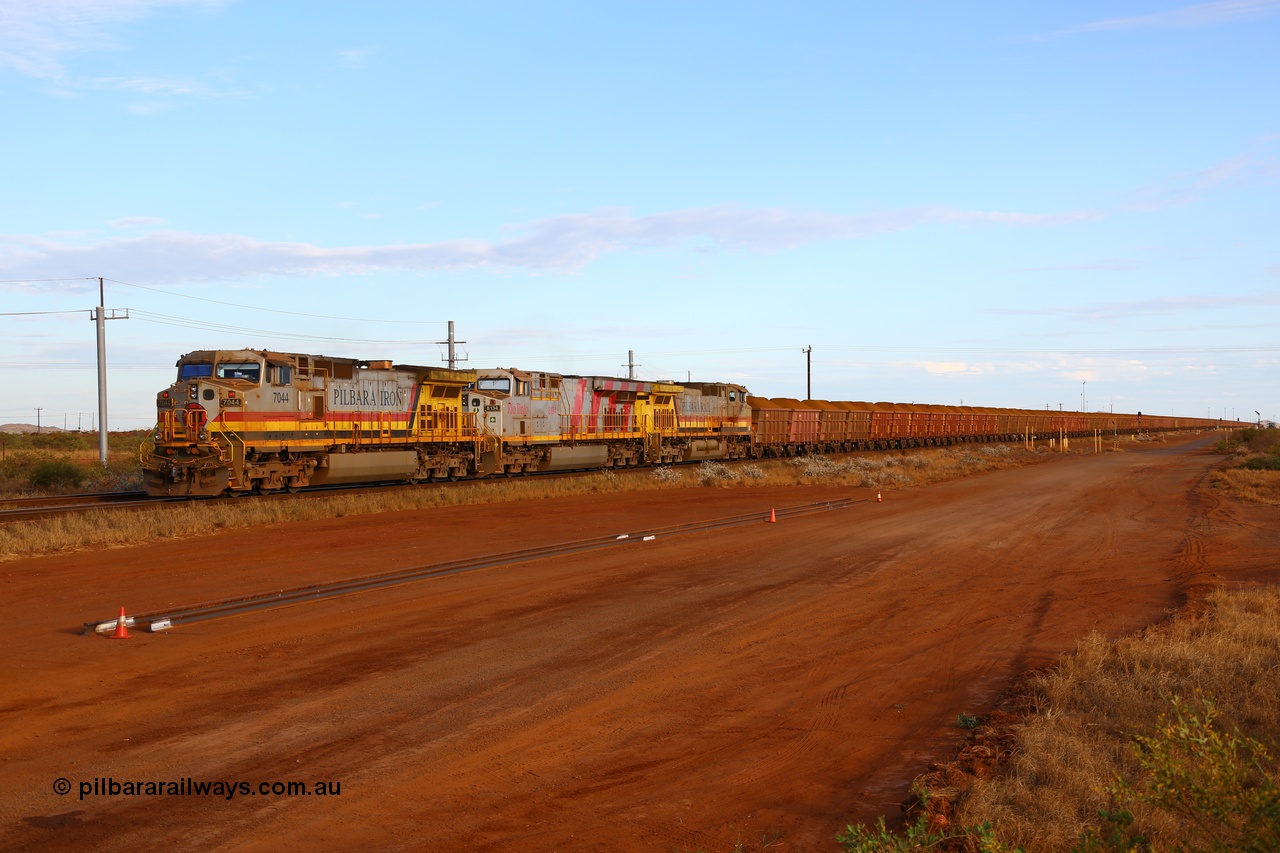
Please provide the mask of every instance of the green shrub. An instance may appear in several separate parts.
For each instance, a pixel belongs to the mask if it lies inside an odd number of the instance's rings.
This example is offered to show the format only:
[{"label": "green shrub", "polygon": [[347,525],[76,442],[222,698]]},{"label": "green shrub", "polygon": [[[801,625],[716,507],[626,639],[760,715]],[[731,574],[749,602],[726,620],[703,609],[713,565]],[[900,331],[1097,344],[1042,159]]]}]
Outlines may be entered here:
[{"label": "green shrub", "polygon": [[89,474],[81,465],[65,459],[46,459],[38,462],[32,467],[29,476],[30,486],[34,489],[67,488],[79,488]]},{"label": "green shrub", "polygon": [[[1169,848],[1172,852],[1213,851],[1217,853],[1259,853],[1280,850],[1280,784],[1277,780],[1275,763],[1265,745],[1236,732],[1223,733],[1212,726],[1217,712],[1212,700],[1201,698],[1199,711],[1172,697],[1173,716],[1162,715],[1152,736],[1134,736],[1134,750],[1146,776],[1138,788],[1120,779],[1107,791],[1117,803],[1128,800],[1180,817],[1189,837],[1177,839]],[[1099,812],[1108,825],[1103,831],[1094,831],[1083,837],[1077,851],[1150,851],[1149,840],[1135,829],[1133,815],[1127,808]]]},{"label": "green shrub", "polygon": [[836,839],[847,853],[884,853],[888,851],[917,851],[950,849],[950,845],[961,843],[968,849],[975,850],[979,853],[1020,853],[1020,848],[1008,848],[997,840],[989,824],[971,827],[931,829],[927,815],[921,814],[915,823],[908,825],[899,833],[888,830],[884,818],[880,817],[874,829],[859,825],[848,825],[843,833],[838,833]]}]

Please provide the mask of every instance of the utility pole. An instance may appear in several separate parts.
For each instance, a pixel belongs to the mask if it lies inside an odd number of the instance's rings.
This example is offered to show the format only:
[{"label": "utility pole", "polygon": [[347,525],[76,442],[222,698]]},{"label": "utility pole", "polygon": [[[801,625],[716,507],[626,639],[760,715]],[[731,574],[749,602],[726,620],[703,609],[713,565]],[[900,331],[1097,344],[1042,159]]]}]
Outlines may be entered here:
[{"label": "utility pole", "polygon": [[806,400],[812,399],[811,390],[811,361],[812,345],[801,351],[806,352]]},{"label": "utility pole", "polygon": [[37,434],[41,434],[41,418],[40,420],[41,407],[36,407],[37,417]]},{"label": "utility pole", "polygon": [[128,309],[119,315],[114,308],[110,317],[106,316],[103,277],[98,277],[100,288],[100,301],[92,316],[96,320],[97,337],[99,450],[101,464],[105,467],[108,462],[108,431],[105,336],[105,320],[110,319],[128,319]]},{"label": "utility pole", "polygon": [[456,355],[456,344],[461,343],[465,345],[466,341],[457,341],[455,338],[455,323],[451,319],[448,323],[448,336],[446,341],[437,341],[436,344],[447,344],[448,348],[447,362],[450,369],[456,369],[457,361],[468,361],[468,358],[459,359]]},{"label": "utility pole", "polygon": [[627,365],[628,369],[628,380],[635,380],[635,367],[638,366],[634,361],[634,350],[628,350],[628,361]]}]

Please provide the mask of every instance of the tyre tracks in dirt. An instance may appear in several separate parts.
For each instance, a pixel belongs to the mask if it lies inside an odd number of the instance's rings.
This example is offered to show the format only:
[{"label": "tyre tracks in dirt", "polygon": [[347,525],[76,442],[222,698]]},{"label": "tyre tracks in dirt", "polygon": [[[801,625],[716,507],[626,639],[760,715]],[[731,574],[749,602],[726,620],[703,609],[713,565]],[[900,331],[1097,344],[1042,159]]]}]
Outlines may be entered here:
[{"label": "tyre tracks in dirt", "polygon": [[[717,851],[775,836],[790,849],[829,849],[844,823],[896,813],[911,779],[957,744],[956,713],[981,713],[1020,672],[1050,661],[1091,629],[1116,637],[1158,620],[1213,573],[1241,581],[1262,578],[1266,532],[1237,509],[1196,497],[1209,465],[1199,443],[1079,457],[886,495],[885,503],[526,565],[515,571],[494,569],[268,613],[254,613],[117,643],[63,631],[121,596],[145,609],[264,588],[266,580],[287,577],[293,585],[424,562],[424,550],[445,559],[839,497],[867,497],[845,488],[713,489],[552,500],[506,507],[466,507],[297,524],[202,537],[173,575],[175,545],[7,563],[0,576],[19,612],[2,674],[12,688],[1,709],[10,723],[0,735],[0,831],[12,847],[216,847],[254,852],[298,845],[406,850]],[[341,779],[341,798],[209,800],[58,797],[47,790],[54,777]]]}]

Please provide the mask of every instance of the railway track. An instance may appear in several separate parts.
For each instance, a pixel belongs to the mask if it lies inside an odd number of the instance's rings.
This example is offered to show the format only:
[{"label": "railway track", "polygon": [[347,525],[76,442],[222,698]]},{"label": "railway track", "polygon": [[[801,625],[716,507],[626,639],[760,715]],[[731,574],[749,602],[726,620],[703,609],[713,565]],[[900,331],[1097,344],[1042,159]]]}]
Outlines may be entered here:
[{"label": "railway track", "polygon": [[[726,528],[847,508],[868,501],[864,499],[841,499],[639,531],[425,565],[324,583],[208,602],[126,617],[126,627],[146,626],[152,632],[180,625],[262,610],[291,606],[488,568],[507,566],[610,548],[629,547],[659,538],[718,530]],[[83,623],[86,636],[115,631],[119,621],[118,617]]]},{"label": "railway track", "polygon": [[149,497],[143,490],[131,491],[49,496],[37,496],[0,499],[0,523],[48,517],[57,515],[78,513],[97,509],[116,508],[133,508],[167,502],[174,499]]},{"label": "railway track", "polygon": [[108,493],[10,498],[0,499],[0,524],[103,509],[154,507],[169,504],[188,504],[194,501],[220,501],[237,502],[262,499],[316,498],[337,493],[390,488],[412,488],[428,485],[434,487],[453,485],[446,482],[427,484],[368,484],[316,487],[295,493],[279,492],[210,498],[192,498],[185,496],[149,496],[144,490]]},{"label": "railway track", "polygon": [[[599,473],[598,469],[582,471],[532,472],[522,474],[434,481],[411,484],[403,483],[367,483],[347,485],[329,485],[306,488],[296,492],[279,491],[263,493],[249,493],[233,496],[191,498],[187,496],[149,496],[144,490],[106,493],[12,498],[0,498],[0,524],[103,509],[153,507],[166,504],[217,501],[237,502],[266,499],[308,499],[346,493],[395,489],[442,488],[483,483],[504,483],[533,478],[554,479]],[[628,476],[653,471],[650,467],[608,469],[618,476]]]}]

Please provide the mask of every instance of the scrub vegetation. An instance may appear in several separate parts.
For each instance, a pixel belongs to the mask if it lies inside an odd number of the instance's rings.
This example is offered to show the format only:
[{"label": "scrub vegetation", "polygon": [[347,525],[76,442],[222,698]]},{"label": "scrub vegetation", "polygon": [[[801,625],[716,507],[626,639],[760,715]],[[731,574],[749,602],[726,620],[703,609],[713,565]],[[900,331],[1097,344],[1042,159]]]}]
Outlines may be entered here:
[{"label": "scrub vegetation", "polygon": [[1254,429],[1250,428],[1232,434],[1215,445],[1215,451],[1229,456],[1228,465],[1216,471],[1210,484],[1231,497],[1274,506],[1280,505],[1280,429]]},{"label": "scrub vegetation", "polygon": [[61,431],[36,433],[16,433],[0,432],[0,497],[12,497],[24,495],[137,490],[142,485],[138,459],[138,446],[149,434],[145,431],[108,433],[108,463],[105,467],[100,463],[97,433]]},{"label": "scrub vegetation", "polygon": [[[999,774],[985,779],[968,777],[962,785],[937,772],[916,781],[911,823],[900,831],[851,825],[839,838],[846,851],[900,850],[1063,851],[1270,851],[1280,849],[1280,773],[1276,741],[1280,716],[1280,587],[1216,591],[1200,616],[1187,615],[1114,643],[1094,634],[1051,669],[1029,678],[1011,702],[1031,711],[1008,728],[1007,763]],[[975,736],[990,743],[996,738],[980,729]]]}]

